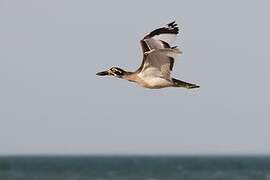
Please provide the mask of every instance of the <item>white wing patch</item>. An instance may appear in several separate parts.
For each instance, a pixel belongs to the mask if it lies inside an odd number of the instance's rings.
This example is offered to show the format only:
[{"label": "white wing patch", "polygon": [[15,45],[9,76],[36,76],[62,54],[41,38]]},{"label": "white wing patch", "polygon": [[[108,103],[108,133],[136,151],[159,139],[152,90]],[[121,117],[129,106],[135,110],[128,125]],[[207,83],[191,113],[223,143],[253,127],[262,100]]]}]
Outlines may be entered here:
[{"label": "white wing patch", "polygon": [[177,35],[175,34],[159,34],[161,35],[156,35],[152,37],[153,39],[165,42],[169,44],[170,46],[175,42],[176,38]]},{"label": "white wing patch", "polygon": [[181,50],[178,48],[165,48],[163,49],[153,49],[144,53],[145,54],[147,55],[152,54],[156,54],[163,55],[174,58],[174,59],[178,57],[181,53],[182,54]]},{"label": "white wing patch", "polygon": [[[143,38],[144,40],[148,39],[152,39],[156,41],[156,42],[160,41],[158,42],[164,43],[169,45],[169,47],[175,42],[177,34],[178,34],[179,30],[178,26],[177,25],[174,20],[174,22],[172,22],[163,27],[156,29],[151,32]],[[146,42],[149,44],[151,44],[151,42]],[[151,49],[155,49],[157,48],[153,48]]]}]

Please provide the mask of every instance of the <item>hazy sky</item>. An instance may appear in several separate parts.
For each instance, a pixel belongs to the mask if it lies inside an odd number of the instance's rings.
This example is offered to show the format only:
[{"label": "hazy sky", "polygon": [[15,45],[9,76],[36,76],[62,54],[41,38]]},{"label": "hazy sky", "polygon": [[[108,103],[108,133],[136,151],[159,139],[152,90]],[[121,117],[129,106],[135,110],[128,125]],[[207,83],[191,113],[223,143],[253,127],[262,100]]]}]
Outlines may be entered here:
[{"label": "hazy sky", "polygon": [[[270,44],[269,1],[259,0],[255,1],[237,0],[218,1],[214,0],[195,1],[191,0],[157,1],[138,0],[134,1],[44,0],[0,0],[0,154],[40,154],[90,154],[97,153],[120,154],[125,153],[134,154],[212,154],[252,153],[261,154],[270,153],[270,85],[269,81],[270,73]],[[145,89],[126,81],[114,78],[96,77],[96,72],[115,66],[132,71],[140,65],[142,56],[139,41],[145,33],[174,20],[178,21],[181,31],[176,43],[185,53],[175,63],[173,75],[177,78],[200,85],[201,89],[191,90],[173,88],[154,90]]]}]

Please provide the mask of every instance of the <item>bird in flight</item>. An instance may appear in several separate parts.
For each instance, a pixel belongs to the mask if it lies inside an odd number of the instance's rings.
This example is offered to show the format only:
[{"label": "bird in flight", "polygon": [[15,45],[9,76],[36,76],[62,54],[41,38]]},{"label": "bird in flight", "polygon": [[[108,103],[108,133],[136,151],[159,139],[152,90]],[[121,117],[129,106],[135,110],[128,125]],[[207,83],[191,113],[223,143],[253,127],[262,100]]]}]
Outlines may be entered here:
[{"label": "bird in flight", "polygon": [[175,58],[181,54],[182,54],[181,50],[175,46],[173,48],[171,44],[175,41],[176,37],[179,32],[179,29],[175,21],[170,23],[163,27],[154,30],[145,36],[140,42],[143,53],[143,59],[141,64],[139,68],[134,72],[129,72],[117,67],[113,67],[105,71],[99,72],[95,75],[104,76],[112,76],[134,82],[138,84],[143,87],[153,89],[158,89],[168,87],[181,87],[189,89],[195,88],[199,88],[200,86],[179,80],[171,77],[171,72],[173,68]]}]

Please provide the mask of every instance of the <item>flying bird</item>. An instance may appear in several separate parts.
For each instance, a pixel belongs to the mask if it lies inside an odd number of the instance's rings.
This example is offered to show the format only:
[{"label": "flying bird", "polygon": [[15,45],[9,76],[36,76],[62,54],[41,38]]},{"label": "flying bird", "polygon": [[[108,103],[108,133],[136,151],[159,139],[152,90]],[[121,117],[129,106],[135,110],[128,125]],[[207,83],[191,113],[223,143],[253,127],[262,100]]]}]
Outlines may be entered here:
[{"label": "flying bird", "polygon": [[143,52],[143,59],[141,64],[139,68],[134,72],[129,72],[117,67],[113,67],[105,71],[99,72],[95,75],[104,76],[112,76],[134,82],[145,88],[156,89],[168,87],[183,87],[189,89],[195,88],[199,88],[199,86],[195,84],[188,83],[171,77],[171,72],[173,69],[174,64],[174,60],[183,52],[178,48],[176,46],[172,47],[172,43],[175,41],[176,37],[179,32],[179,29],[175,21],[170,23],[163,27],[154,30],[145,36],[140,42],[141,47]]}]

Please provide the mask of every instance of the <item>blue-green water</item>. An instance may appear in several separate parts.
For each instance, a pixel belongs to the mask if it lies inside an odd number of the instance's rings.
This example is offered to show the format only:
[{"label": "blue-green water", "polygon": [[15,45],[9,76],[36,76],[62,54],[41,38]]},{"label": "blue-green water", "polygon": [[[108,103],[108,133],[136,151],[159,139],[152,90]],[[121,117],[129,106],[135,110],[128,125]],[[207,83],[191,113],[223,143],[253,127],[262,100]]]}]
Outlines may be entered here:
[{"label": "blue-green water", "polygon": [[127,157],[115,157],[111,156],[97,157],[61,157],[0,157],[0,180],[270,180],[270,157],[160,157],[156,156],[148,157],[131,156]]}]

